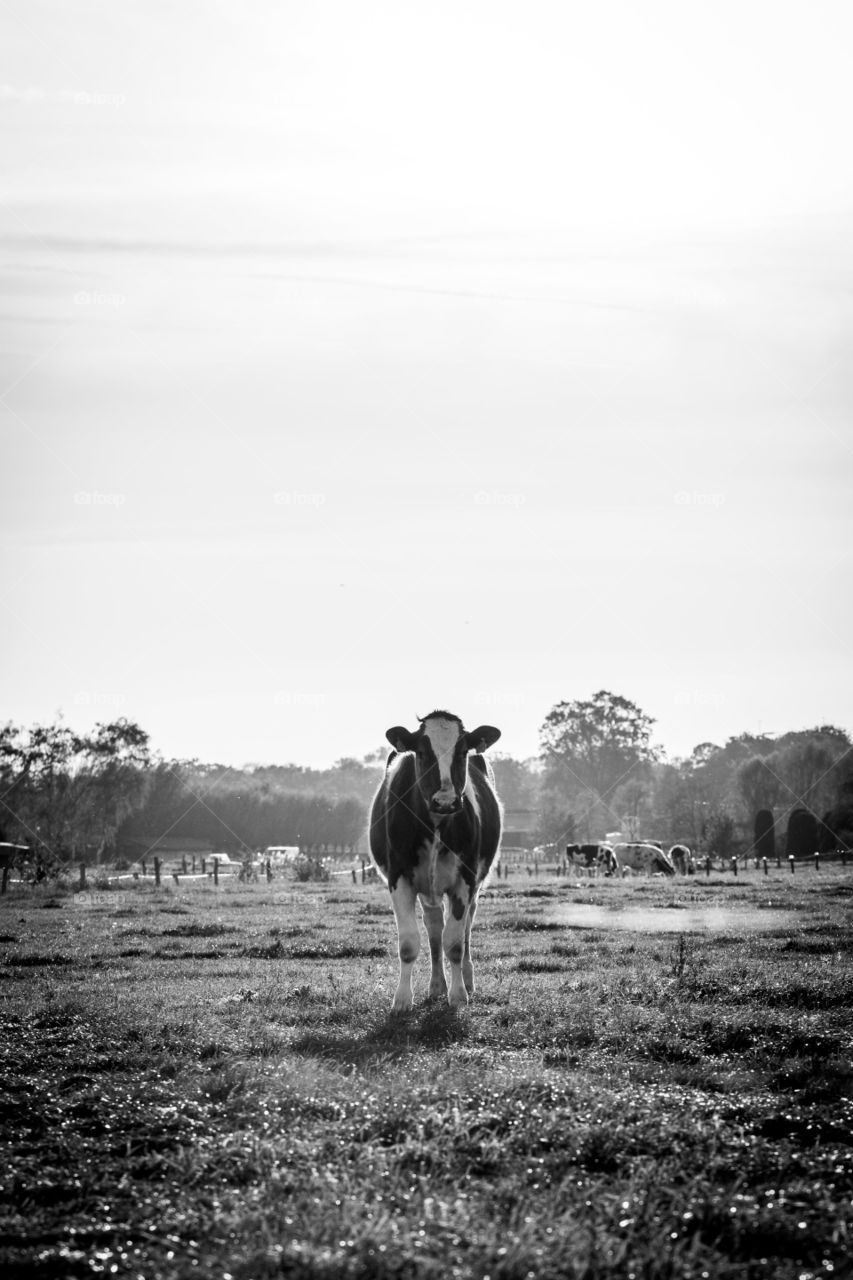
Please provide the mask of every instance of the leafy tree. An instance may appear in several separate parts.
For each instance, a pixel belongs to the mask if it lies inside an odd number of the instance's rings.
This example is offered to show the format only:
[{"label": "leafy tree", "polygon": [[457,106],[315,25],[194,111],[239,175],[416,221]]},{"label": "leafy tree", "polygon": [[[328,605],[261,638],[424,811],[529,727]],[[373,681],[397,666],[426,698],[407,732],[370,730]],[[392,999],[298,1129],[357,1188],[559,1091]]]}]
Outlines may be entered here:
[{"label": "leafy tree", "polygon": [[117,834],[121,823],[138,805],[146,791],[146,770],[150,767],[149,735],[136,724],[123,718],[107,724],[97,723],[92,735],[80,743],[85,756],[80,776],[80,787],[87,800],[85,821],[97,847],[97,861],[114,854]]},{"label": "leafy tree", "polygon": [[501,753],[489,753],[489,759],[494,772],[497,791],[506,809],[531,809],[537,807],[539,786],[539,779],[533,768],[533,762],[519,760]]},{"label": "leafy tree", "polygon": [[767,858],[770,862],[775,856],[775,824],[772,811],[768,809],[761,809],[755,814],[753,850],[756,858]]},{"label": "leafy tree", "polygon": [[818,850],[819,845],[818,824],[814,814],[803,808],[797,808],[792,811],[788,820],[786,839],[786,855],[798,858],[809,858]]},{"label": "leafy tree", "polygon": [[629,839],[638,839],[644,831],[648,835],[652,816],[652,789],[650,784],[642,779],[632,777],[621,783],[614,791],[611,807],[613,813],[619,815],[619,824]]},{"label": "leafy tree", "polygon": [[560,793],[550,790],[544,790],[541,794],[539,804],[539,817],[535,834],[538,843],[545,844],[555,843],[562,846],[567,843],[574,843],[578,837],[575,817],[568,808],[564,798]]},{"label": "leafy tree", "polygon": [[791,741],[778,752],[779,771],[786,788],[784,802],[812,810],[823,807],[831,800],[835,785],[835,771],[839,760],[849,748],[839,751],[838,746],[818,737],[802,737],[797,740]]},{"label": "leafy tree", "polygon": [[735,821],[731,814],[720,808],[711,812],[705,821],[704,838],[707,852],[711,855],[723,860],[731,856],[735,850],[736,836]]},{"label": "leafy tree", "polygon": [[781,766],[777,752],[766,757],[754,756],[737,766],[735,777],[738,790],[748,812],[770,809],[779,803],[784,789],[784,785],[780,776]]},{"label": "leafy tree", "polygon": [[570,798],[583,791],[591,791],[608,806],[614,789],[632,773],[643,772],[657,757],[658,753],[651,743],[651,732],[654,721],[629,700],[602,689],[587,701],[563,702],[556,704],[548,714],[540,729],[542,756],[545,765],[547,785],[557,788]]}]

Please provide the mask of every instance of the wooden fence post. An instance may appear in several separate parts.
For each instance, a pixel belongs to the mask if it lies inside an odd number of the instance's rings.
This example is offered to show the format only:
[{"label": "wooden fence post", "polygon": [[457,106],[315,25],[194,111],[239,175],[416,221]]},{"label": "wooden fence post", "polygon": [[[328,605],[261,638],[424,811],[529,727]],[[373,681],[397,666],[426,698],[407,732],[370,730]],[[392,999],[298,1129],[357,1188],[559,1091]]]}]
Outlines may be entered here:
[{"label": "wooden fence post", "polygon": [[738,874],[738,861],[736,856],[731,857],[731,864],[733,873],[736,878]]},{"label": "wooden fence post", "polygon": [[768,860],[766,856],[762,858],[764,876],[768,876]]},{"label": "wooden fence post", "polygon": [[81,890],[86,890],[86,866],[84,862],[79,863],[80,869],[80,881],[79,886]]},{"label": "wooden fence post", "polygon": [[272,872],[271,860],[267,858],[265,866],[266,876],[267,883],[271,883],[273,877]]},{"label": "wooden fence post", "polygon": [[147,870],[146,861],[143,857],[141,860],[142,873],[143,877],[147,877]]},{"label": "wooden fence post", "polygon": [[160,887],[161,879],[160,881],[161,863],[159,857],[155,856],[154,859],[154,869],[155,887]]},{"label": "wooden fence post", "polygon": [[186,875],[188,871],[187,860],[185,854],[182,858],[182,874]]},{"label": "wooden fence post", "polygon": [[706,856],[705,861],[705,867],[706,877],[710,877],[711,861],[710,856]]},{"label": "wooden fence post", "polygon": [[795,859],[794,854],[790,854],[788,857],[789,864],[791,873],[794,874],[795,872]]},{"label": "wooden fence post", "polygon": [[361,881],[363,885],[366,881],[366,863],[363,858],[361,861]]},{"label": "wooden fence post", "polygon": [[207,874],[206,869],[206,860],[203,856],[201,859],[201,871],[202,875]]},{"label": "wooden fence post", "polygon": [[216,857],[214,857],[213,862],[213,871],[214,885],[218,887],[219,881],[219,859]]},{"label": "wooden fence post", "polygon": [[816,871],[820,871],[820,855],[819,851],[815,851],[814,856],[814,867]]},{"label": "wooden fence post", "polygon": [[179,884],[179,875],[176,871],[172,873],[175,885],[178,886]]},{"label": "wooden fence post", "polygon": [[0,883],[0,895],[6,894],[7,888],[9,872],[9,864],[5,862],[2,872],[2,883]]}]

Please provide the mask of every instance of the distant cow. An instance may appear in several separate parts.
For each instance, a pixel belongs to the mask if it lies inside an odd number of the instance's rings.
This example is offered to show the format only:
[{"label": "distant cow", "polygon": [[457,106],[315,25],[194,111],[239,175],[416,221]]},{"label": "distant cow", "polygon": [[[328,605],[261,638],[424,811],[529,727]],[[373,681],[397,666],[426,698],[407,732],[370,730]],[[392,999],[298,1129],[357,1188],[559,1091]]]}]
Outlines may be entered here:
[{"label": "distant cow", "polygon": [[620,843],[613,846],[613,862],[614,874],[624,876],[636,873],[674,875],[675,869],[667,854],[656,845],[641,843]]},{"label": "distant cow", "polygon": [[[447,998],[451,1006],[465,1006],[474,987],[470,940],[479,889],[487,879],[498,852],[501,834],[501,811],[490,766],[481,753],[498,741],[500,730],[485,724],[468,733],[457,715],[437,710],[421,720],[417,731],[396,725],[385,734],[394,749],[387,761],[385,774],[373,802],[370,819],[370,851],[389,888],[398,931],[400,976],[391,1011],[400,1013],[413,1007],[412,970],[421,946],[415,903],[420,898],[429,941],[432,967],[429,998]],[[448,992],[442,954],[450,965],[450,987]],[[445,896],[450,906],[445,920]]]},{"label": "distant cow", "polygon": [[594,844],[570,844],[566,846],[566,858],[570,866],[580,873],[595,875],[601,870],[610,875],[608,853],[610,846],[597,843]]},{"label": "distant cow", "polygon": [[669,858],[676,872],[683,875],[691,875],[695,874],[695,862],[692,854],[690,850],[686,845],[680,844],[674,844],[669,851]]}]

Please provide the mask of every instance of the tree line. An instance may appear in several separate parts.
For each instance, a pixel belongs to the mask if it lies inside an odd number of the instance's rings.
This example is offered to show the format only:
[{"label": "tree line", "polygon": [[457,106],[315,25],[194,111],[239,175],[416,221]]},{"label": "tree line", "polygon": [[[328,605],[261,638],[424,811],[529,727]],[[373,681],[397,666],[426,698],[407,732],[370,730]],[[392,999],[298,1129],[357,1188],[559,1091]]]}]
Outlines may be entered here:
[{"label": "tree line", "polygon": [[[814,829],[798,817],[794,825],[802,833],[815,831],[823,846],[841,841],[853,847],[853,754],[848,733],[830,724],[775,736],[740,734],[722,744],[700,743],[686,759],[667,760],[653,740],[654,720],[627,698],[602,690],[586,700],[556,702],[541,723],[539,755],[527,760],[490,752],[498,789],[512,825],[514,810],[536,814],[528,838],[543,845],[596,840],[618,830],[626,837],[685,843],[716,857],[754,851],[760,828],[766,849],[767,813],[780,853],[793,812],[802,811],[817,823]],[[278,844],[298,845],[307,852],[352,851],[365,834],[369,805],[388,752],[381,746],[360,758],[344,757],[327,769],[311,769],[294,763],[237,767],[194,760],[165,760],[152,750],[148,734],[137,724],[120,718],[78,735],[61,722],[27,728],[10,724],[0,729],[0,840],[28,846],[43,873],[72,860],[114,861],[165,838],[206,842],[214,849],[237,853]]]}]

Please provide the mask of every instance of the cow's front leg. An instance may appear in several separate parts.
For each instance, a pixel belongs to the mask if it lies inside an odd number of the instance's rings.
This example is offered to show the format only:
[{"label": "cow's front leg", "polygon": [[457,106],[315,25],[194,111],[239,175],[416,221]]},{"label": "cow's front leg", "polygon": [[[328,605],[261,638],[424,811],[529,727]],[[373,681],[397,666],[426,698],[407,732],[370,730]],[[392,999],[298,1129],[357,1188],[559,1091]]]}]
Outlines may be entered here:
[{"label": "cow's front leg", "polygon": [[421,899],[429,942],[431,961],[431,975],[429,994],[429,999],[443,999],[447,997],[447,984],[444,968],[442,944],[442,936],[444,924],[444,909],[441,902],[436,906],[428,904]]},{"label": "cow's front leg", "polygon": [[413,1005],[412,970],[420,949],[420,935],[415,908],[416,894],[410,882],[401,876],[391,891],[391,897],[397,925],[400,971],[398,987],[392,1005],[392,1013],[409,1011]]},{"label": "cow's front leg", "polygon": [[465,940],[471,894],[465,882],[459,882],[449,894],[450,909],[443,933],[443,947],[450,966],[451,978],[448,999],[450,1006],[463,1007],[469,1002],[462,968],[465,951]]},{"label": "cow's front leg", "polygon": [[465,928],[464,951],[462,965],[462,974],[465,988],[469,996],[473,995],[475,988],[473,966],[471,952],[471,931],[478,904],[476,892],[472,897],[466,916]]}]

